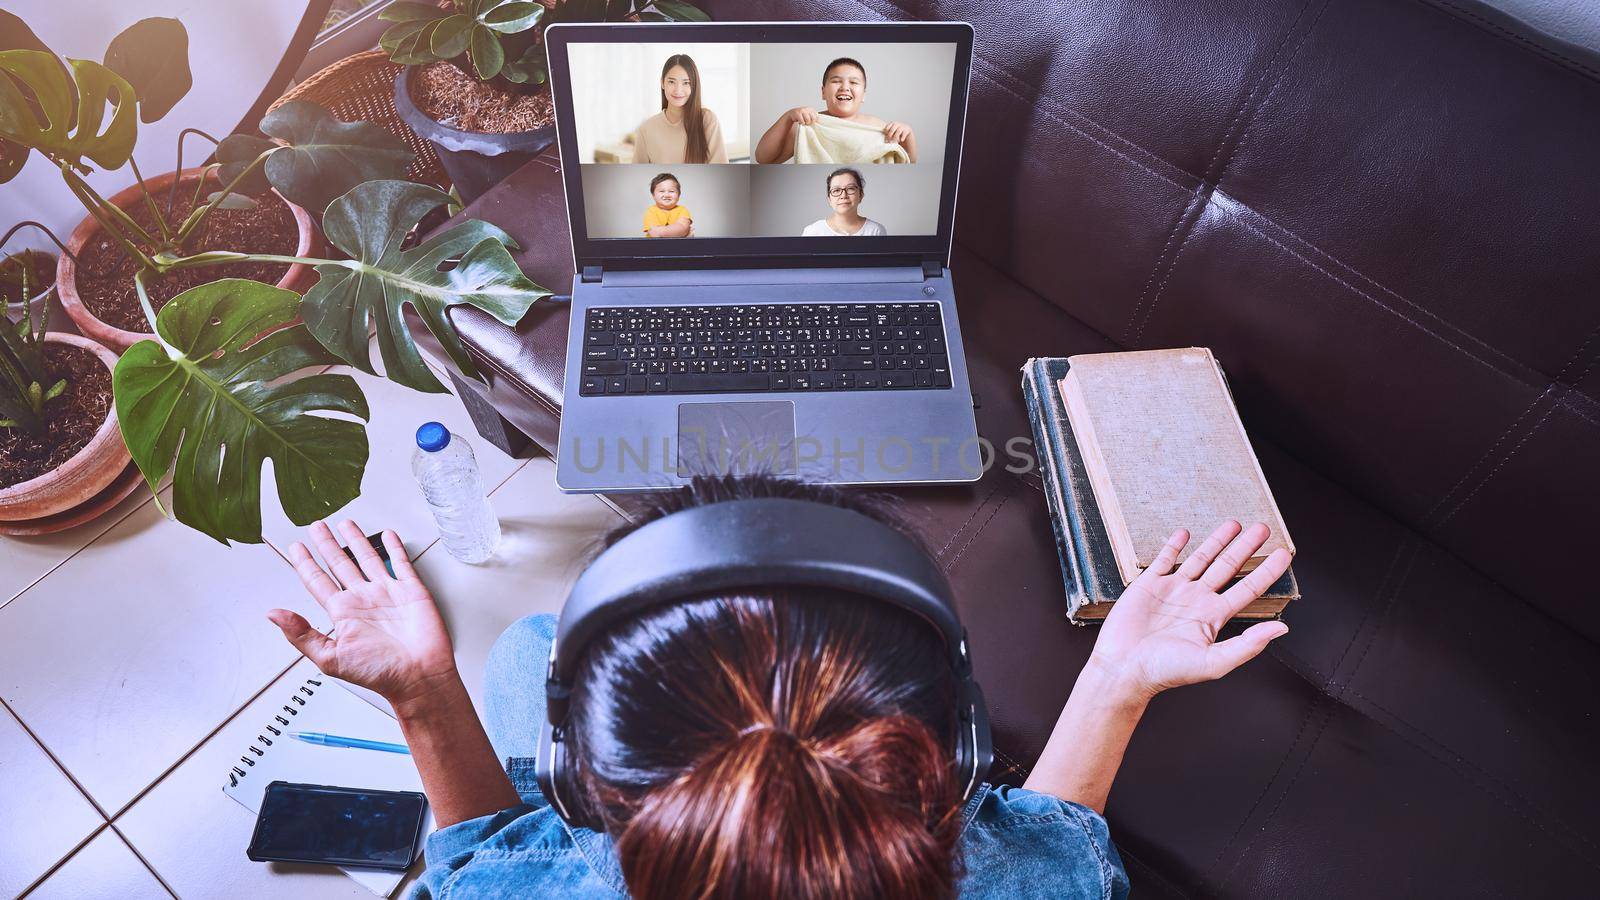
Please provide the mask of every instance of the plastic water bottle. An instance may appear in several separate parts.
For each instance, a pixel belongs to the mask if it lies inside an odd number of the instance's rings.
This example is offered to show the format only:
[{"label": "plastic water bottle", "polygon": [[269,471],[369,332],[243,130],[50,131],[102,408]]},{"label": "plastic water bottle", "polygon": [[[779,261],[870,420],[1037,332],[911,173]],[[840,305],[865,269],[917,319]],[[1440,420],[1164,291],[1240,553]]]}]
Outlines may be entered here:
[{"label": "plastic water bottle", "polygon": [[471,445],[438,422],[429,422],[419,428],[416,435],[417,449],[413,456],[412,470],[431,508],[446,550],[452,557],[469,564],[483,563],[492,556],[501,538],[500,524],[488,500]]}]

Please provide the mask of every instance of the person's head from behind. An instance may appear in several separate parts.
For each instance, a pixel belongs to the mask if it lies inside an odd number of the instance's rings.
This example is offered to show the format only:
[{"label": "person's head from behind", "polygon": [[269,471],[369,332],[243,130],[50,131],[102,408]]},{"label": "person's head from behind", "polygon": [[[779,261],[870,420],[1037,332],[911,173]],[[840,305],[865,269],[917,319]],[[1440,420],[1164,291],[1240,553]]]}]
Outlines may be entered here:
[{"label": "person's head from behind", "polygon": [[660,107],[663,111],[671,109],[681,113],[687,140],[685,163],[706,163],[709,159],[709,149],[704,126],[700,76],[694,60],[688,54],[673,54],[663,63],[660,80]]},{"label": "person's head from behind", "polygon": [[864,197],[864,179],[861,173],[854,168],[844,167],[835,170],[827,176],[827,194],[830,205],[836,214],[847,216],[856,212]]},{"label": "person's head from behind", "polygon": [[[921,898],[953,895],[961,786],[954,765],[957,680],[941,633],[926,621],[889,603],[839,591],[792,587],[715,593],[651,607],[584,646],[571,694],[569,741],[579,787],[612,836],[630,892],[635,898]],[[759,496],[787,496],[848,506],[883,520],[882,514],[836,491],[788,481],[725,478],[699,481],[649,520],[686,507]]]},{"label": "person's head from behind", "polygon": [[842,57],[834,60],[825,68],[822,81],[822,97],[828,114],[843,118],[852,117],[861,111],[866,91],[866,75],[864,66],[856,60],[848,57]]},{"label": "person's head from behind", "polygon": [[650,192],[656,206],[664,210],[670,210],[676,206],[681,196],[681,185],[675,176],[669,173],[661,173],[652,178],[650,185]]}]

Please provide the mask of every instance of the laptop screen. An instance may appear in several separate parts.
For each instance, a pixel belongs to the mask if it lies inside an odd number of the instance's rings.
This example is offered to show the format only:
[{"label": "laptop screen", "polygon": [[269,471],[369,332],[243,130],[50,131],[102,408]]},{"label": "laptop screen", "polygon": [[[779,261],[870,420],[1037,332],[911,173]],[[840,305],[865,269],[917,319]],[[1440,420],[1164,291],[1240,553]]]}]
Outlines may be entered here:
[{"label": "laptop screen", "polygon": [[923,25],[676,25],[552,26],[549,35],[552,78],[575,250],[580,265],[631,259],[692,258],[712,263],[744,258],[917,256],[942,258],[947,251],[965,100],[971,29],[942,23]]}]

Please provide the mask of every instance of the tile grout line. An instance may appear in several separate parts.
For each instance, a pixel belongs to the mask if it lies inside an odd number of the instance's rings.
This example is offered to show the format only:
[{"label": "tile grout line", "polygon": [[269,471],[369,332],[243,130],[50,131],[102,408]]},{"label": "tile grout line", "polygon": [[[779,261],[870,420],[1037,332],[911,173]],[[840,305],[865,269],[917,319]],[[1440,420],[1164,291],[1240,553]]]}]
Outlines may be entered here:
[{"label": "tile grout line", "polygon": [[53,864],[33,882],[26,887],[17,895],[16,900],[22,900],[42,886],[93,840],[110,828],[110,822],[102,821],[91,833]]},{"label": "tile grout line", "polygon": [[298,653],[293,660],[279,672],[271,676],[263,686],[241,703],[239,707],[229,714],[214,728],[203,736],[174,762],[155,776],[150,782],[118,809],[116,813],[108,818],[109,825],[116,823],[144,798],[207,743],[242,714],[252,704],[258,700],[305,657]]},{"label": "tile grout line", "polygon": [[[0,605],[0,610],[4,609],[85,550],[89,548],[124,521],[137,513],[157,496],[152,492],[147,495],[143,502],[137,504],[124,515],[107,524],[106,528],[93,536],[82,545],[60,560],[22,588]],[[141,481],[139,490],[148,490],[147,486]]]},{"label": "tile grout line", "polygon": [[[294,659],[281,670],[266,680],[262,687],[245,699],[214,728],[201,737],[196,743],[182,753],[177,760],[157,774],[150,782],[119,808],[115,814],[107,817],[107,822],[114,823],[173,772],[276,683],[305,656],[297,653]],[[263,538],[263,545],[288,565],[288,560],[278,549]]]},{"label": "tile grout line", "polygon": [[112,822],[108,822],[107,827],[121,840],[123,844],[167,892],[174,900],[178,900],[178,894],[166,881],[147,858],[135,847],[130,839]]},{"label": "tile grout line", "polygon": [[[244,701],[220,723],[181,755],[179,759],[161,772],[147,785],[139,791],[112,816],[107,817],[108,823],[116,823],[141,800],[213,738],[217,735],[270,689],[293,668],[306,658],[298,653],[295,658],[281,670],[269,678],[264,685]],[[287,563],[287,557],[273,544],[263,537],[263,544]],[[420,556],[438,540],[436,539],[416,555]]]},{"label": "tile grout line", "polygon": [[[89,844],[108,830],[113,833],[170,896],[177,898],[177,894],[155,867],[137,848],[132,840],[117,827],[117,822],[270,689],[306,657],[298,655],[288,665],[268,679],[265,684],[163,770],[112,814],[108,813],[4,698],[0,696],[0,704],[102,820],[100,824],[22,891],[18,900],[36,891]],[[156,499],[156,493],[152,492],[140,502],[30,582],[0,605],[0,611],[24,595],[122,523]],[[532,458],[520,460],[485,496],[492,497],[528,466]],[[271,541],[263,535],[262,544],[287,563],[287,556]],[[415,559],[419,559],[441,541],[435,536],[417,552]]]},{"label": "tile grout line", "polygon": [[[529,458],[520,460],[519,464],[491,489],[486,492],[486,497],[491,498],[503,488],[517,475],[523,471],[533,459]],[[437,535],[433,540],[427,543],[416,555],[411,561],[416,564],[429,550],[441,542]]]},{"label": "tile grout line", "polygon": [[100,804],[86,789],[55,754],[32,729],[27,723],[9,704],[4,698],[0,696],[0,707],[13,717],[26,734],[67,779],[80,794],[91,806],[103,821],[109,822],[111,818]]}]

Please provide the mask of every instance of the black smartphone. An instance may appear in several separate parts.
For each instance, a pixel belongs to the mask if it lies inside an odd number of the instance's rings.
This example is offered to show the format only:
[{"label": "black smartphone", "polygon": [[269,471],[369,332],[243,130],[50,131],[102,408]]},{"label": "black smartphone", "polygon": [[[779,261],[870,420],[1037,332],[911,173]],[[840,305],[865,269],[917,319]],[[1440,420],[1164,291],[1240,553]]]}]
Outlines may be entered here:
[{"label": "black smartphone", "polygon": [[414,858],[425,819],[426,801],[423,793],[371,790],[273,781],[267,787],[247,856],[254,861],[316,863],[395,870],[406,870]]}]

